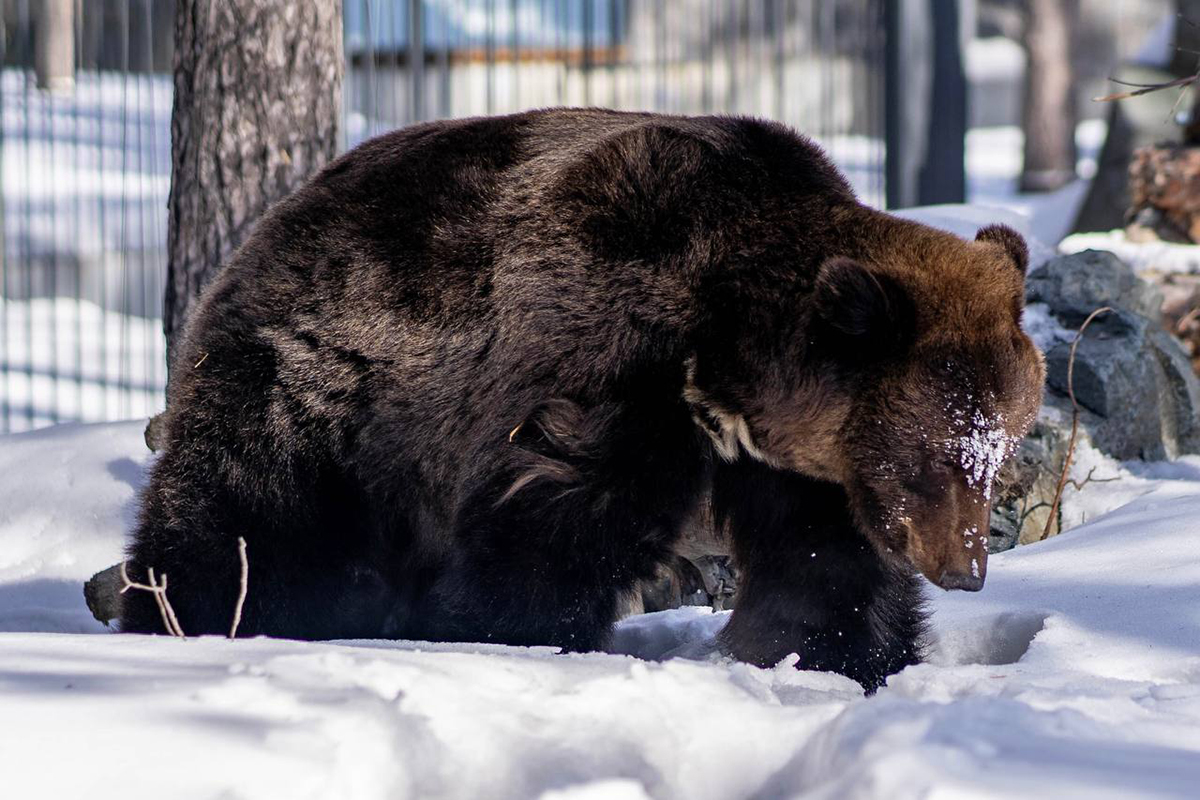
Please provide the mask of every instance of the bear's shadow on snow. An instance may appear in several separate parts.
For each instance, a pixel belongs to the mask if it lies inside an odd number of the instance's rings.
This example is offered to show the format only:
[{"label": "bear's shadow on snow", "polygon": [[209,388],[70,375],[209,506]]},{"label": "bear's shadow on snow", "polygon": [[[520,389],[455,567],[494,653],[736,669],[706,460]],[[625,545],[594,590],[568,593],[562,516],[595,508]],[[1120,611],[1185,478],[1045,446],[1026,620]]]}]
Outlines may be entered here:
[{"label": "bear's shadow on snow", "polygon": [[106,468],[109,474],[114,478],[129,485],[136,492],[140,492],[145,482],[145,467],[128,457],[119,457],[106,462]]},{"label": "bear's shadow on snow", "polygon": [[144,696],[152,682],[156,691],[194,685],[206,678],[228,677],[228,665],[156,659],[142,647],[126,652],[113,652],[82,645],[73,652],[65,652],[60,646],[46,651],[35,643],[6,642],[4,656],[10,666],[0,671],[0,694],[11,692],[27,695],[39,693],[62,698],[65,690],[80,695],[117,695]]},{"label": "bear's shadow on snow", "polygon": [[148,466],[139,463],[128,457],[119,457],[108,461],[105,466],[107,471],[113,478],[130,486],[133,491],[133,496],[122,505],[120,511],[124,528],[128,533],[136,525],[142,490],[145,483]]},{"label": "bear's shadow on snow", "polygon": [[86,609],[81,582],[64,579],[35,578],[18,582],[0,585],[0,632],[13,633],[101,633],[105,630]]}]

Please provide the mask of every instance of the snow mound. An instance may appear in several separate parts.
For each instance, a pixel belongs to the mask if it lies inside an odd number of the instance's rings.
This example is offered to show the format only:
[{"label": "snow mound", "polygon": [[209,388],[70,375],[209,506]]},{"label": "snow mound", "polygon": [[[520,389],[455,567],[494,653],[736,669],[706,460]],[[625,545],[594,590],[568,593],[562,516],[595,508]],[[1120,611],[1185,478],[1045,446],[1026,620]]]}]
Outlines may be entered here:
[{"label": "snow mound", "polygon": [[1161,241],[1139,242],[1130,241],[1123,230],[1118,229],[1108,232],[1078,233],[1065,238],[1059,245],[1059,251],[1068,254],[1091,250],[1099,250],[1112,252],[1139,274],[1146,272],[1157,273],[1200,274],[1200,245]]},{"label": "snow mound", "polygon": [[935,616],[928,660],[897,675],[872,699],[843,676],[799,670],[793,655],[771,670],[754,668],[720,656],[713,639],[729,615],[695,607],[634,617],[619,624],[610,653],[562,655],[549,648],[369,641],[308,643],[281,640],[80,635],[105,630],[84,609],[81,581],[119,559],[148,457],[138,423],[62,427],[0,438],[0,690],[0,772],[13,796],[120,798],[167,794],[173,798],[620,798],[857,797],[1193,797],[1200,780],[1200,557],[1194,539],[1200,512],[1200,458],[1165,464],[1118,464],[1084,451],[1079,466],[1118,480],[1089,486],[1067,499],[1089,523],[1045,542],[994,555],[982,593],[929,593]]}]

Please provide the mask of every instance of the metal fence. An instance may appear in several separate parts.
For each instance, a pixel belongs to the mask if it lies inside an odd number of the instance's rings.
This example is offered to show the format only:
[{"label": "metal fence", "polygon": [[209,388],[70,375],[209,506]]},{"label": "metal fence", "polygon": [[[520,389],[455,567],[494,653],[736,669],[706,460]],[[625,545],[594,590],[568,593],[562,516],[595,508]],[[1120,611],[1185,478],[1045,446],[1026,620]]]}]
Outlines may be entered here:
[{"label": "metal fence", "polygon": [[[146,417],[162,407],[166,369],[160,317],[164,274],[170,147],[172,0],[0,0],[0,431],[25,430],[56,422]],[[867,201],[880,203],[883,195],[883,128],[884,0],[345,0],[344,145],[420,119],[496,113],[554,105],[590,105],[687,113],[747,113],[786,122],[822,141]]]}]

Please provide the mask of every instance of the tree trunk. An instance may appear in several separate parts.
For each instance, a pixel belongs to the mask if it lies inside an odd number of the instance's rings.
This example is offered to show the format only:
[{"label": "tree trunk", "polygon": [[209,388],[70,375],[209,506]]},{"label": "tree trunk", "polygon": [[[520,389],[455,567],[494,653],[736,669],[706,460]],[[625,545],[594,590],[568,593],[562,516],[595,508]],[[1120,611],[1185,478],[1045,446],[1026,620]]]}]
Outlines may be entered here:
[{"label": "tree trunk", "polygon": [[1071,62],[1071,32],[1078,19],[1078,0],[1029,0],[1025,45],[1027,56],[1024,109],[1024,165],[1020,183],[1022,191],[1050,191],[1061,187],[1075,178],[1076,151],[1074,137],[1077,118],[1074,96],[1074,83]]},{"label": "tree trunk", "polygon": [[343,67],[341,0],[179,0],[176,11],[174,62],[174,103],[172,121],[172,178],[169,202],[167,279],[163,313],[169,368],[177,338],[201,289],[249,233],[256,221],[272,203],[287,195],[332,158],[336,152]]}]

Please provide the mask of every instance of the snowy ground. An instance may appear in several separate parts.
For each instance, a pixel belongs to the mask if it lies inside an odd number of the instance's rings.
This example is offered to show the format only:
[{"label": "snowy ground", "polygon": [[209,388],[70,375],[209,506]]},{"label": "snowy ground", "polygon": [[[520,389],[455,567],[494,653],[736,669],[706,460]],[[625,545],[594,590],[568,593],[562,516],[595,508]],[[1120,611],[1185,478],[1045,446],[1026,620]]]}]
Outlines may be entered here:
[{"label": "snowy ground", "polygon": [[1112,252],[1137,272],[1191,274],[1200,274],[1200,246],[1162,241],[1129,241],[1123,228],[1106,232],[1080,233],[1067,237],[1061,244],[1060,248],[1063,252],[1072,253],[1088,250],[1104,250]]},{"label": "snowy ground", "polygon": [[[548,649],[390,642],[302,643],[270,640],[170,639],[106,634],[83,607],[81,580],[118,559],[147,461],[140,422],[92,426],[65,426],[0,438],[0,773],[13,796],[315,798],[489,797],[662,798],[809,797],[1194,797],[1200,776],[1200,458],[1155,465],[1120,465],[1086,453],[1122,479],[1071,495],[1069,513],[1092,521],[1053,540],[995,556],[984,592],[933,596],[935,639],[928,663],[908,669],[870,700],[844,677],[796,670],[790,661],[767,671],[721,660],[709,644],[725,617],[698,608],[632,618],[621,624],[612,654],[560,656]],[[693,658],[658,659],[673,651]]]}]

